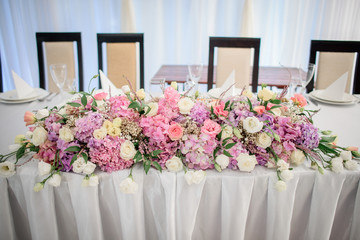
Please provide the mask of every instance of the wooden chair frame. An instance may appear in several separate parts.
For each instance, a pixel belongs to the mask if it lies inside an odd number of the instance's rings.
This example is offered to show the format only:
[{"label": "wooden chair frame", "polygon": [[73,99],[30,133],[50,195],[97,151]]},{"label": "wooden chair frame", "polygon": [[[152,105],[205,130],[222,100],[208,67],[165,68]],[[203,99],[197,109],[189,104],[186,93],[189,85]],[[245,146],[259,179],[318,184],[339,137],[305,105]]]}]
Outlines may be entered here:
[{"label": "wooden chair frame", "polygon": [[[98,53],[98,59],[99,69],[103,69],[103,56],[102,43],[126,43],[139,42],[140,68],[140,88],[144,88],[144,34],[142,33],[98,33],[97,35]],[[101,89],[101,83],[99,77],[99,86]]]},{"label": "wooden chair frame", "polygon": [[252,91],[256,93],[257,89],[259,72],[259,64],[260,46],[261,38],[249,38],[227,37],[210,37],[209,44],[209,53],[208,76],[208,91],[212,88],[213,83],[214,63],[214,48],[217,47],[241,48],[254,48],[253,70],[252,77]]},{"label": "wooden chair frame", "polygon": [[42,42],[64,42],[62,41],[77,42],[77,56],[78,68],[79,90],[83,91],[84,84],[83,81],[83,65],[82,52],[81,37],[81,33],[79,32],[37,32],[36,35],[37,46],[38,56],[39,67],[40,83],[40,88],[45,88],[45,69],[44,54],[42,44]]},{"label": "wooden chair frame", "polygon": [[[311,40],[310,56],[309,63],[316,63],[316,52],[357,52],[358,54],[355,67],[354,79],[353,88],[353,94],[360,94],[360,59],[359,61],[360,55],[360,41],[344,41],[322,40]],[[307,92],[311,92],[314,88],[314,76],[307,87]]]}]

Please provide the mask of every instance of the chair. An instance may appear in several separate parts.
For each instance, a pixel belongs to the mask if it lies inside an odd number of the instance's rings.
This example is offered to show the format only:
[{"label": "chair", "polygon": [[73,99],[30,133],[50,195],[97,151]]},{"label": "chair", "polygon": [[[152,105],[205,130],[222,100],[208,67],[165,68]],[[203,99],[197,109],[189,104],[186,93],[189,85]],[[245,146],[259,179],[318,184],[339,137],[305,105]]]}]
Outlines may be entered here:
[{"label": "chair", "polygon": [[82,56],[81,33],[77,32],[66,33],[60,32],[55,33],[51,32],[38,32],[36,35],[37,46],[39,66],[40,82],[40,87],[48,89],[51,93],[60,91],[54,82],[50,81],[51,77],[49,66],[52,64],[56,64],[65,63],[67,66],[67,77],[69,86],[64,86],[71,88],[73,83],[73,79],[78,81],[78,88],[81,92],[83,89],[83,63]]},{"label": "chair", "polygon": [[1,54],[0,56],[0,92],[3,92],[3,86],[2,75],[2,71],[1,58]]},{"label": "chair", "polygon": [[212,89],[214,74],[214,50],[217,46],[217,57],[216,80],[217,87],[220,87],[224,83],[231,73],[235,70],[235,75],[236,87],[241,88],[245,87],[249,85],[251,76],[252,76],[252,91],[256,93],[258,84],[259,66],[260,38],[240,38],[218,37],[210,37],[209,46],[208,82],[208,90]]},{"label": "chair", "polygon": [[314,80],[316,89],[323,89],[327,87],[345,73],[348,72],[348,80],[345,91],[348,93],[359,94],[360,92],[360,64],[359,60],[360,46],[360,42],[356,41],[339,41],[317,40],[312,40],[311,43],[310,56],[309,63],[317,63],[317,70],[314,77],[307,86],[307,92],[311,92],[314,88]]},{"label": "chair", "polygon": [[[143,33],[122,33],[120,34],[97,34],[99,69],[103,71],[114,84],[115,86],[119,88],[124,85],[128,85],[127,78],[135,89],[144,88],[144,37]],[[101,87],[101,82],[99,82],[99,86]]]}]

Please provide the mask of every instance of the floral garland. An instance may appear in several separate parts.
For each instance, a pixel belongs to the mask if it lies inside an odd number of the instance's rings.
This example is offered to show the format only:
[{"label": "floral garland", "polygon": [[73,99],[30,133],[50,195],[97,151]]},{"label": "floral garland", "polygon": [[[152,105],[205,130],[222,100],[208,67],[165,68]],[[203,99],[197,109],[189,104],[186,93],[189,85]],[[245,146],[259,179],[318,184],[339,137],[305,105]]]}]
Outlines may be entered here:
[{"label": "floral garland", "polygon": [[[226,99],[199,98],[197,94],[193,96],[178,93],[176,84],[174,83],[164,91],[163,97],[153,98],[149,101],[144,100],[146,95],[143,89],[134,92],[127,86],[121,87],[125,95],[107,97],[108,93],[100,92],[96,94],[92,93],[80,92],[78,98],[62,106],[25,113],[24,120],[29,129],[28,134],[17,136],[9,154],[0,156],[0,174],[9,177],[15,173],[15,164],[28,152],[35,152],[32,158],[39,159],[38,172],[40,176],[46,176],[44,180],[35,185],[34,190],[40,192],[46,182],[55,187],[61,184],[61,172],[72,172],[85,175],[82,186],[96,186],[99,182],[99,177],[93,173],[97,167],[106,172],[131,169],[129,176],[120,183],[120,190],[126,193],[136,193],[138,186],[132,175],[132,169],[135,164],[141,163],[146,174],[152,166],[160,171],[167,169],[171,172],[185,171],[185,179],[188,184],[198,184],[204,179],[206,169],[215,169],[220,172],[225,168],[250,172],[258,165],[276,169],[278,180],[275,185],[277,190],[282,191],[286,189],[286,182],[293,178],[292,165],[300,165],[308,158],[313,168],[323,173],[323,169],[330,169],[336,172],[342,171],[344,167],[351,170],[357,169],[357,162],[352,159],[360,156],[356,147],[342,148],[335,144],[336,137],[328,131],[319,132],[312,122],[312,116],[317,112],[304,109],[307,103],[302,95],[296,94],[289,100],[283,97],[284,93],[278,95],[264,86],[256,96],[244,89],[240,95]],[[16,156],[16,163],[5,161],[12,156]]]}]

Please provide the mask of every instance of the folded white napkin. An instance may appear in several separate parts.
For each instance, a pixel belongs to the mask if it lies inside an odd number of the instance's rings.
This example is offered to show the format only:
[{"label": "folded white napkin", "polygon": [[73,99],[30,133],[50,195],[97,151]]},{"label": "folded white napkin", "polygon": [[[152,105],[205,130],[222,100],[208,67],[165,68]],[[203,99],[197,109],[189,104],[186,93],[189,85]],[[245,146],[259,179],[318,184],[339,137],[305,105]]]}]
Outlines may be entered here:
[{"label": "folded white napkin", "polygon": [[18,99],[21,99],[31,97],[36,95],[35,89],[33,88],[28,84],[21,78],[12,70],[12,74],[17,94]]},{"label": "folded white napkin", "polygon": [[320,97],[327,100],[336,101],[343,101],[345,96],[345,90],[347,82],[348,76],[348,72],[346,72],[335,81],[329,86],[325,89],[319,93],[319,97]]},{"label": "folded white napkin", "polygon": [[117,88],[116,87],[106,75],[100,70],[99,71],[100,75],[100,79],[103,91],[110,94],[110,92],[112,96],[123,94],[122,90]]},{"label": "folded white napkin", "polygon": [[230,95],[234,96],[235,94],[235,70],[233,70],[229,75],[226,80],[220,88],[222,93],[223,92],[227,90],[228,90],[227,94],[225,95]]}]

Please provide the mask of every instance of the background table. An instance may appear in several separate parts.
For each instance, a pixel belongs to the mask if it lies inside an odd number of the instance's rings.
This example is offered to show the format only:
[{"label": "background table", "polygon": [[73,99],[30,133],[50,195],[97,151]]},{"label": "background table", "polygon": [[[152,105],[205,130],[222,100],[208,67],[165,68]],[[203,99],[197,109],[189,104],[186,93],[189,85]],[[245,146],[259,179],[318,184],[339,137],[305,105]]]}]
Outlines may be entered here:
[{"label": "background table", "polygon": [[[298,68],[270,67],[259,67],[259,74],[258,85],[265,84],[276,87],[280,88],[284,88],[286,86],[290,84],[291,75],[298,76]],[[154,76],[153,79],[164,79],[168,83],[175,81],[179,83],[186,83],[186,78],[188,74],[188,70],[187,65],[162,65],[161,67]],[[203,67],[202,75],[199,81],[199,84],[207,84],[208,65]],[[216,75],[216,67],[214,70],[214,75]],[[214,84],[216,83],[216,79],[214,77]]]},{"label": "background table", "polygon": [[[0,178],[0,239],[181,239],[358,239],[360,235],[360,171],[345,171],[337,174],[329,171],[322,175],[309,168],[309,163],[294,169],[294,178],[289,182],[287,191],[278,193],[274,188],[276,172],[257,166],[253,172],[249,173],[227,170],[220,174],[212,170],[207,172],[206,179],[198,185],[188,185],[185,181],[182,173],[159,172],[151,169],[146,176],[140,166],[135,167],[133,173],[134,179],[139,185],[139,192],[134,195],[127,195],[119,192],[119,184],[129,174],[129,170],[118,171],[110,174],[99,172],[100,184],[96,187],[81,188],[83,175],[63,172],[61,185],[56,189],[46,184],[43,191],[35,193],[32,186],[42,178],[37,177],[37,161],[33,160],[27,164],[17,168],[17,174],[9,178]],[[339,136],[339,145],[359,145],[360,139],[358,120],[360,116],[360,104],[340,107],[321,104],[321,111],[315,118],[315,122],[323,129],[333,129]],[[24,111],[42,108],[47,105],[53,105],[63,101],[59,97],[50,102],[35,102],[27,104],[13,105],[0,104],[2,133],[0,140],[0,153],[7,153],[7,145],[12,144],[15,135],[27,131],[22,121]]]}]

